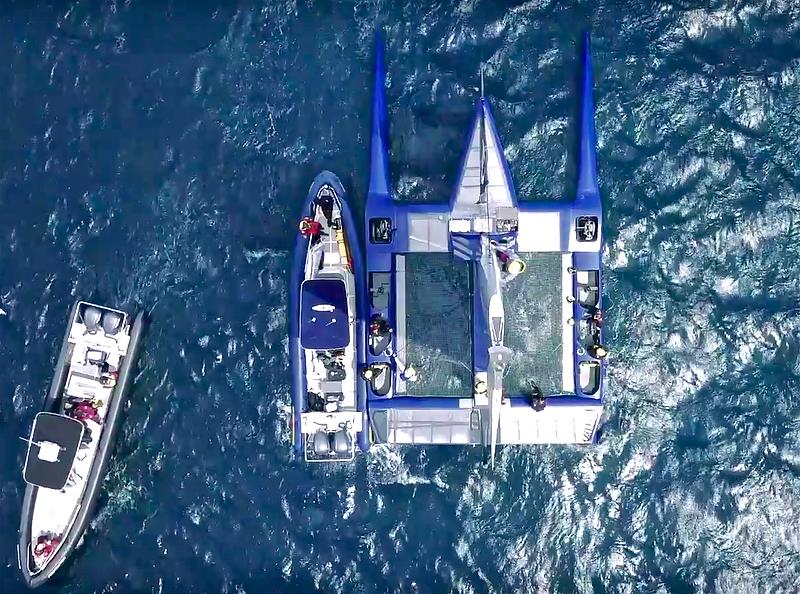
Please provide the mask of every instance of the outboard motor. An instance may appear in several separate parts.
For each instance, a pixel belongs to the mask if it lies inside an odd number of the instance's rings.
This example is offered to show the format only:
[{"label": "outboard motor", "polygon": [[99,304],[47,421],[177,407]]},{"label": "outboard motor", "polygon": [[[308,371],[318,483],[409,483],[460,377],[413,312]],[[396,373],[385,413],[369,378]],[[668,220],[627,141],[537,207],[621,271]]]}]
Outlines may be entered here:
[{"label": "outboard motor", "polygon": [[327,434],[323,431],[319,431],[313,435],[312,446],[315,455],[319,457],[324,457],[328,455],[330,451],[330,446]]},{"label": "outboard motor", "polygon": [[87,332],[93,334],[99,331],[102,313],[98,308],[90,306],[85,308],[83,315],[84,326],[86,326]]},{"label": "outboard motor", "polygon": [[347,455],[351,449],[351,441],[346,430],[338,430],[333,437],[333,442],[334,452],[338,455]]},{"label": "outboard motor", "polygon": [[112,336],[116,334],[121,330],[123,318],[119,313],[111,311],[106,311],[102,317],[102,327],[105,333]]}]

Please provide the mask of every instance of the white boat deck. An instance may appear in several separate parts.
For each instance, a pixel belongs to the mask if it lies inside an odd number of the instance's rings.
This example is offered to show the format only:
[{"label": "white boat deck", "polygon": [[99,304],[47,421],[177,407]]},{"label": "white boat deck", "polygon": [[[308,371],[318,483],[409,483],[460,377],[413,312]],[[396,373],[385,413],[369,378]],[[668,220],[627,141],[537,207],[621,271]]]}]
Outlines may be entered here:
[{"label": "white boat deck", "polygon": [[69,337],[70,349],[70,358],[67,378],[62,396],[78,398],[96,404],[100,423],[90,420],[85,421],[84,446],[78,451],[67,485],[61,490],[38,487],[32,515],[31,538],[34,543],[41,534],[63,535],[73,523],[85,491],[86,481],[94,462],[101,435],[104,429],[103,425],[114,390],[101,383],[97,366],[88,363],[87,355],[100,351],[105,354],[106,362],[118,370],[122,359],[127,353],[130,340],[129,334],[122,332],[115,336],[108,336],[100,332],[89,335],[84,324],[76,320],[72,325]]}]

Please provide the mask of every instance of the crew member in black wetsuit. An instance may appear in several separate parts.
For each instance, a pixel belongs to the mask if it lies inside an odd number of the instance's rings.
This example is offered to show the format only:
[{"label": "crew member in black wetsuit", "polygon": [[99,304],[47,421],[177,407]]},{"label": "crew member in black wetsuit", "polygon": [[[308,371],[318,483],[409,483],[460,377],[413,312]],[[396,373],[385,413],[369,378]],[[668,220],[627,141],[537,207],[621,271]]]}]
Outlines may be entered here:
[{"label": "crew member in black wetsuit", "polygon": [[315,203],[322,211],[329,225],[332,225],[332,218],[334,201],[332,191],[329,187],[324,187],[319,193],[315,199]]}]

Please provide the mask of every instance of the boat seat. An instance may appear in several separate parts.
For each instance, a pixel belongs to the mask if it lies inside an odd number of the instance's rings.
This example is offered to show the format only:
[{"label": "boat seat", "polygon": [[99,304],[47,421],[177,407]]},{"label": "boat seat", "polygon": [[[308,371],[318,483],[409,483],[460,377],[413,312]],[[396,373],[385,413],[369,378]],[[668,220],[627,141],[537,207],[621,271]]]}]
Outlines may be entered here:
[{"label": "boat seat", "polygon": [[78,398],[92,400],[102,396],[103,387],[96,378],[78,373],[72,372],[69,377],[65,392],[68,396],[72,396]]},{"label": "boat seat", "polygon": [[342,381],[321,381],[320,384],[320,391],[327,396],[333,394],[342,394]]},{"label": "boat seat", "polygon": [[108,355],[103,351],[89,348],[86,352],[84,362],[90,365],[102,365],[105,361]]},{"label": "boat seat", "polygon": [[390,392],[392,385],[392,379],[391,366],[385,363],[373,364],[373,368],[377,368],[377,372],[369,382],[371,391],[377,396],[385,396]]},{"label": "boat seat", "polygon": [[335,364],[337,365],[326,366],[326,380],[330,382],[340,382],[345,380],[347,376],[347,372],[343,365],[339,364]]},{"label": "boat seat", "polygon": [[369,344],[370,352],[374,355],[378,355],[384,353],[391,342],[391,333],[387,332],[379,335],[374,335],[369,337]]}]

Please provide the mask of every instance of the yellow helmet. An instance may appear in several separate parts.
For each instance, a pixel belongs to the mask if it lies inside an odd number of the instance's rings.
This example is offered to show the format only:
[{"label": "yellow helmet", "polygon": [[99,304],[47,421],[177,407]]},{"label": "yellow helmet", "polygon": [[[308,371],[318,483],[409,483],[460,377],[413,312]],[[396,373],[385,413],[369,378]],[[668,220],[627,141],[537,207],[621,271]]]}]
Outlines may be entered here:
[{"label": "yellow helmet", "polygon": [[524,261],[520,258],[516,258],[509,261],[506,267],[507,271],[512,274],[518,274],[524,272],[526,266]]}]

